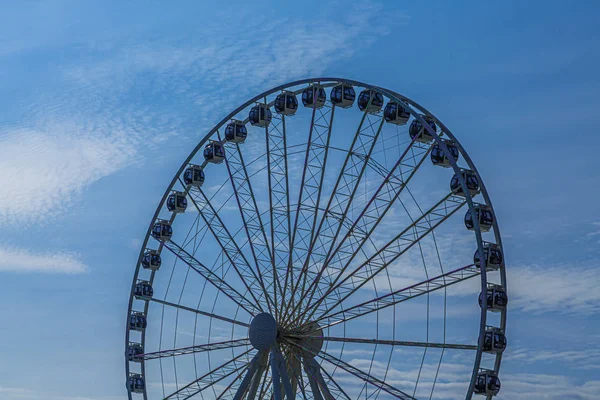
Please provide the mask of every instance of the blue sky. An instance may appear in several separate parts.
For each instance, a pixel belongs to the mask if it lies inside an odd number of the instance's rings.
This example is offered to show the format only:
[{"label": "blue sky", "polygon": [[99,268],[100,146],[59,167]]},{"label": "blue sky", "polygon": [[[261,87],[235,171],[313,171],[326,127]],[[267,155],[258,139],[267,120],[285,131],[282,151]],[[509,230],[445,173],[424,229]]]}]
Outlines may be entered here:
[{"label": "blue sky", "polygon": [[121,399],[124,394],[122,349],[127,302],[139,246],[160,196],[184,158],[213,125],[250,96],[281,83],[310,76],[342,76],[393,89],[426,106],[458,136],[484,178],[493,201],[504,240],[511,297],[508,326],[509,347],[502,366],[503,390],[498,399],[596,399],[600,390],[598,344],[600,340],[600,206],[600,174],[597,168],[600,78],[598,7],[597,2],[504,2],[496,4],[477,2],[362,2],[350,7],[345,2],[251,3],[177,2],[177,8],[157,2],[27,2],[3,2],[0,24],[0,290],[0,399],[100,400]]}]

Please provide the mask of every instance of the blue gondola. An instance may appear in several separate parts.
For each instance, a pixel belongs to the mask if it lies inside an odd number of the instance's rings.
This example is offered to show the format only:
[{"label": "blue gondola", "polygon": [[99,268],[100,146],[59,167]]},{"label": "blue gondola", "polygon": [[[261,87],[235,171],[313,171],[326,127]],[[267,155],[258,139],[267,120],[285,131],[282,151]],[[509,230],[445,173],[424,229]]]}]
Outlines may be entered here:
[{"label": "blue gondola", "polygon": [[389,101],[385,107],[384,112],[384,117],[386,122],[398,125],[403,125],[407,123],[410,118],[410,112],[404,107],[400,104],[394,101]]},{"label": "blue gondola", "polygon": [[352,106],[356,98],[356,94],[354,89],[352,85],[343,83],[335,86],[332,88],[330,96],[331,102],[337,106],[343,108],[348,108]]},{"label": "blue gondola", "polygon": [[494,221],[494,217],[491,208],[485,205],[481,204],[474,204],[473,210],[469,209],[466,213],[464,219],[464,223],[468,230],[475,230],[475,225],[474,221],[473,214],[475,214],[475,218],[479,221],[480,232],[488,232],[493,225]]},{"label": "blue gondola", "polygon": [[138,281],[135,286],[134,293],[135,297],[139,299],[148,299],[152,298],[153,294],[153,289],[151,284],[147,281]]},{"label": "blue gondola", "polygon": [[500,354],[506,349],[507,343],[506,337],[500,329],[492,327],[488,327],[485,332],[483,344],[483,351],[493,354]]},{"label": "blue gondola", "polygon": [[161,265],[161,258],[159,253],[155,250],[147,250],[142,258],[141,264],[144,269],[148,269],[153,271],[157,271]]},{"label": "blue gondola", "polygon": [[493,371],[484,370],[477,375],[473,393],[488,396],[493,396],[497,394],[500,390],[501,384],[499,379]]},{"label": "blue gondola", "polygon": [[[433,140],[433,136],[424,126],[418,119],[414,119],[411,124],[409,128],[409,133],[410,137],[416,141],[424,143],[428,143]],[[433,119],[429,116],[421,115],[421,116],[429,125],[434,132],[437,132],[437,127]]]},{"label": "blue gondola", "polygon": [[380,93],[370,89],[364,89],[359,95],[357,103],[360,110],[365,111],[369,113],[376,113],[380,111],[383,106],[384,100],[383,95]]},{"label": "blue gondola", "polygon": [[480,307],[483,307],[484,297],[485,299],[485,305],[488,310],[494,312],[499,312],[505,309],[508,302],[508,298],[506,292],[502,286],[492,284],[488,284],[488,286],[485,295],[482,291],[479,297],[479,303]]},{"label": "blue gondola", "polygon": [[127,388],[130,392],[135,393],[144,393],[145,389],[145,381],[141,374],[130,374],[127,381]]},{"label": "blue gondola", "polygon": [[183,178],[185,184],[189,186],[193,186],[200,187],[202,186],[205,180],[205,174],[201,166],[192,164],[184,171]]},{"label": "blue gondola", "polygon": [[139,356],[143,354],[144,354],[144,349],[141,343],[134,343],[130,342],[128,346],[127,353],[127,357],[129,361],[134,362],[141,362],[144,358]]},{"label": "blue gondola", "polygon": [[203,155],[206,161],[218,164],[222,162],[225,158],[225,150],[223,146],[220,142],[211,142],[204,147]]},{"label": "blue gondola", "polygon": [[169,221],[165,220],[161,220],[159,219],[154,225],[152,229],[152,236],[156,239],[163,242],[169,240],[172,236],[173,231]]},{"label": "blue gondola", "polygon": [[249,113],[249,120],[251,125],[261,127],[267,127],[270,123],[272,119],[272,113],[269,107],[266,104],[260,103],[252,107]]},{"label": "blue gondola", "polygon": [[246,140],[248,132],[246,127],[242,121],[236,120],[232,120],[227,126],[225,130],[225,137],[227,141],[237,143],[242,143]]},{"label": "blue gondola", "polygon": [[473,196],[479,193],[480,188],[478,179],[474,172],[470,170],[462,169],[460,171],[460,175],[455,173],[452,179],[450,184],[450,188],[456,195],[465,196],[462,186],[460,183],[459,175],[460,177],[461,175],[465,182],[470,195]]},{"label": "blue gondola", "polygon": [[[431,160],[434,165],[444,167],[446,168],[451,167],[450,159],[448,158],[443,149],[439,144],[435,144],[432,148],[430,156]],[[446,146],[456,163],[459,159],[460,153],[455,143],[449,140],[442,139],[442,141]]]},{"label": "blue gondola", "polygon": [[284,91],[276,97],[274,103],[274,107],[276,112],[282,115],[290,116],[295,114],[298,108],[298,101],[295,94],[292,92]]},{"label": "blue gondola", "polygon": [[303,90],[302,95],[302,102],[305,107],[316,108],[320,108],[324,106],[326,102],[326,93],[324,89],[321,85],[315,84],[309,86]]},{"label": "blue gondola", "polygon": [[167,203],[167,207],[169,211],[177,213],[181,213],[185,212],[188,203],[187,202],[186,194],[183,192],[175,191],[168,196]]},{"label": "blue gondola", "polygon": [[[485,242],[483,246],[484,258],[484,263],[486,270],[495,270],[501,267],[503,263],[503,255],[501,250],[498,245],[493,243],[489,243]],[[478,250],[476,250],[473,259],[475,264],[480,268],[481,260]]]},{"label": "blue gondola", "polygon": [[130,316],[129,323],[129,329],[141,332],[146,329],[147,325],[147,321],[146,318],[143,313],[139,312],[132,312]]}]

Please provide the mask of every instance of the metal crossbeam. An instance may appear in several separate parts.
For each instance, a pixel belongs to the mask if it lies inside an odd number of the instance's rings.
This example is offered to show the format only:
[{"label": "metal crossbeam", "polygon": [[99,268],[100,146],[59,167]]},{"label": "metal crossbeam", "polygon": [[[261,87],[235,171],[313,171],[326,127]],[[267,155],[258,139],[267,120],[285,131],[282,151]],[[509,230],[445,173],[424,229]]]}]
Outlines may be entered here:
[{"label": "metal crossbeam", "polygon": [[[334,292],[342,298],[331,306],[318,308],[320,315],[324,315],[336,307],[367,283],[408,250],[440,225],[463,206],[466,202],[464,198],[450,193],[420,216],[368,259],[353,270],[342,277],[338,276],[339,282],[328,290],[325,297]],[[311,317],[316,311],[318,306],[322,304],[319,300],[310,313]],[[348,269],[347,264],[342,270]]]},{"label": "metal crossbeam", "polygon": [[290,335],[290,337],[296,337],[301,338],[304,340],[308,340],[312,339],[336,342],[368,344],[379,345],[400,346],[414,347],[435,348],[453,349],[462,350],[477,350],[478,346],[474,345],[443,343],[417,342],[380,339],[368,339],[358,338],[317,336],[305,335]]},{"label": "metal crossbeam", "polygon": [[208,388],[248,366],[248,362],[243,364],[245,365],[238,367],[235,362],[239,360],[243,357],[249,354],[252,350],[248,350],[214,369],[199,378],[173,393],[164,398],[165,400],[172,399],[187,399],[196,395]]},{"label": "metal crossbeam", "polygon": [[337,367],[380,389],[402,400],[417,400],[411,396],[402,391],[371,375],[322,350],[320,350],[317,355],[309,349],[299,344],[292,341],[287,341],[291,344],[301,349],[309,354],[314,354],[319,357]]},{"label": "metal crossbeam", "polygon": [[225,281],[191,255],[188,252],[173,241],[167,241],[163,243],[164,247],[171,251],[176,256],[184,262],[191,268],[199,274],[216,288],[232,300],[243,309],[250,314],[254,316],[262,311],[259,304],[253,302],[242,295]]},{"label": "metal crossbeam", "polygon": [[[374,116],[369,114],[365,110],[347,154],[322,217],[308,251],[309,255],[304,263],[302,271],[303,277],[301,294],[306,293],[306,283],[309,276],[312,283],[317,277],[316,269],[327,260],[342,228],[342,223],[348,212],[367,166],[367,161],[371,155],[384,124],[384,120],[380,115]],[[310,296],[303,296],[290,313],[292,315],[305,304],[310,304],[316,291],[312,291]],[[329,278],[325,276],[325,283],[329,286]],[[299,281],[295,289],[299,287]]]},{"label": "metal crossbeam", "polygon": [[480,270],[476,265],[472,264],[440,275],[399,290],[384,295],[348,308],[339,310],[319,318],[315,322],[327,321],[327,324],[321,326],[322,329],[362,316],[366,315],[420,296],[478,276],[480,275]]},{"label": "metal crossbeam", "polygon": [[[357,218],[345,235],[323,263],[319,272],[309,287],[308,291],[313,297],[322,276],[326,270],[336,277],[331,284],[327,286],[327,292],[342,277],[354,258],[366,243],[377,227],[426,158],[430,150],[430,146],[413,140],[409,144],[391,170],[387,174],[374,194],[362,210]],[[316,303],[307,307],[301,317],[307,320],[312,314],[305,318],[306,314],[320,305],[324,298],[322,295]]]},{"label": "metal crossbeam", "polygon": [[221,342],[198,345],[175,349],[165,350],[143,354],[138,356],[146,360],[168,357],[180,356],[181,355],[192,354],[209,351],[223,349],[245,346],[250,345],[249,339],[240,339]]},{"label": "metal crossbeam", "polygon": [[[190,197],[192,202],[208,226],[212,234],[221,248],[223,253],[240,278],[247,291],[256,303],[260,305],[260,300],[264,300],[268,305],[270,298],[260,282],[260,271],[253,269],[245,255],[242,251],[240,246],[225,225],[223,221],[205,193],[199,188],[194,187],[190,192]],[[222,266],[221,275],[225,276],[224,266]]]},{"label": "metal crossbeam", "polygon": [[251,326],[249,324],[226,317],[221,316],[216,314],[203,311],[193,308],[182,305],[155,298],[150,298],[149,301],[153,302],[167,306],[176,308],[180,309],[194,313],[223,321],[242,326],[247,327]]},{"label": "metal crossbeam", "polygon": [[[302,272],[301,266],[306,258],[315,233],[314,227],[317,219],[328,152],[335,107],[328,103],[320,109],[313,108],[311,124],[305,158],[299,196],[292,235],[292,248],[289,256],[288,271],[296,270],[295,282],[289,282],[286,278],[285,287],[290,283],[296,288]],[[288,304],[299,301],[301,296],[293,289],[287,297]]]},{"label": "metal crossbeam", "polygon": [[[225,162],[242,220],[243,226],[247,237],[258,275],[258,281],[266,297],[269,310],[277,315],[276,307],[277,301],[277,290],[280,285],[277,285],[277,277],[273,270],[273,261],[266,233],[258,207],[252,186],[239,144],[231,142],[225,142],[224,146],[226,150]],[[272,282],[275,287],[274,298],[267,290],[267,286],[268,282]]]},{"label": "metal crossbeam", "polygon": [[[290,251],[292,247],[289,187],[285,115],[274,115],[271,124],[265,128],[266,136],[267,164],[269,191],[269,203],[271,243],[271,258],[273,262],[273,274],[279,278],[278,268],[284,269],[282,276],[287,275],[286,272]],[[281,282],[277,279],[272,283],[279,285],[279,292],[281,293],[280,312],[283,312],[285,305],[285,297],[286,287],[281,288]],[[274,288],[275,293],[278,288]]]}]

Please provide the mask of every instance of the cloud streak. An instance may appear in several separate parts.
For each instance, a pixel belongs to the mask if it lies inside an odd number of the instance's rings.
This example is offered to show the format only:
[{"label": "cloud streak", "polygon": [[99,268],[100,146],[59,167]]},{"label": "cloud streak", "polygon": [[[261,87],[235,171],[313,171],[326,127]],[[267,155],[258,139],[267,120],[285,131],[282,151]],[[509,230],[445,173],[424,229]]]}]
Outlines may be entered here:
[{"label": "cloud streak", "polygon": [[57,274],[78,274],[87,272],[88,268],[81,260],[77,254],[61,252],[34,253],[28,250],[13,247],[5,248],[0,247],[0,272],[36,273]]}]

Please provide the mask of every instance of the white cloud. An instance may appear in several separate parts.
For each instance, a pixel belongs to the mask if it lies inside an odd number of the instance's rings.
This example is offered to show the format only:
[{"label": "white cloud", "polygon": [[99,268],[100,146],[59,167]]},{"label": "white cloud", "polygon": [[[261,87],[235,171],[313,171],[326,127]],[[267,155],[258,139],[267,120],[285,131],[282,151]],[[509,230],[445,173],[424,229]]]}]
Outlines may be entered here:
[{"label": "white cloud", "polygon": [[77,254],[61,252],[34,253],[26,249],[0,247],[0,272],[23,272],[28,273],[33,272],[59,274],[77,274],[86,272],[88,268],[80,259]]}]

